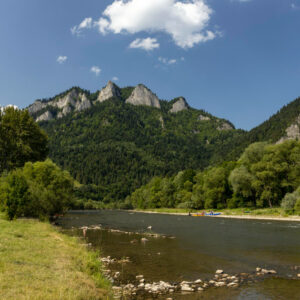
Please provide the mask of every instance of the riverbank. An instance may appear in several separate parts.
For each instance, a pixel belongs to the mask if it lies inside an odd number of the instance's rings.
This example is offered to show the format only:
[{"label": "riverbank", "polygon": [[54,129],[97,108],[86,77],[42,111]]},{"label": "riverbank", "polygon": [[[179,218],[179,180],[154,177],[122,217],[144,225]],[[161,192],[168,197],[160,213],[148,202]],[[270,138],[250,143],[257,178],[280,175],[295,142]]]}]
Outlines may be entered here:
[{"label": "riverbank", "polygon": [[70,237],[61,233],[51,225],[34,220],[22,219],[14,221],[6,221],[0,213],[0,299],[41,299],[45,300],[49,299],[109,299],[110,284],[101,273],[102,266],[97,253],[87,250],[85,244],[80,244],[77,238]]},{"label": "riverbank", "polygon": [[[226,218],[247,219],[269,220],[282,221],[300,221],[300,215],[288,215],[280,208],[271,208],[259,209],[251,210],[238,208],[240,209],[232,209],[216,210],[216,212],[221,212],[221,215],[215,216],[213,217],[220,218]],[[137,209],[132,212],[138,212],[158,214],[184,215],[188,215],[190,211],[192,213],[198,212],[202,214],[203,210],[195,211],[191,211],[187,209],[169,208],[159,208],[157,209]]]}]

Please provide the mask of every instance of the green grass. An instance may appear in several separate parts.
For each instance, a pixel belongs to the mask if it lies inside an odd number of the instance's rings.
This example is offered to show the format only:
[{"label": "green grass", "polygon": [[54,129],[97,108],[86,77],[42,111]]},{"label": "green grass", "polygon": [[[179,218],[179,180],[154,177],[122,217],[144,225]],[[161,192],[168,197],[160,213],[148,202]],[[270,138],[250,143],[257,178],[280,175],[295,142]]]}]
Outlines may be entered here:
[{"label": "green grass", "polygon": [[25,220],[6,221],[0,213],[0,300],[10,299],[27,300],[67,299],[71,300],[76,299],[88,300],[97,299],[109,299],[110,283],[101,275],[101,264],[99,260],[99,256],[96,252],[88,251],[84,244],[80,244],[78,239],[67,236],[61,233],[55,228],[49,224],[40,222],[35,220]]},{"label": "green grass", "polygon": [[[240,216],[259,216],[264,217],[262,216],[271,217],[280,217],[299,216],[299,213],[294,215],[288,214],[281,208],[264,208],[260,209],[242,208],[236,208],[234,209],[213,209],[214,212],[220,212],[225,215]],[[143,211],[147,212],[148,211],[160,213],[181,213],[196,212],[200,212],[205,211],[209,213],[210,209],[204,210],[194,210],[175,208],[157,208],[155,209],[136,209],[136,211]]]}]

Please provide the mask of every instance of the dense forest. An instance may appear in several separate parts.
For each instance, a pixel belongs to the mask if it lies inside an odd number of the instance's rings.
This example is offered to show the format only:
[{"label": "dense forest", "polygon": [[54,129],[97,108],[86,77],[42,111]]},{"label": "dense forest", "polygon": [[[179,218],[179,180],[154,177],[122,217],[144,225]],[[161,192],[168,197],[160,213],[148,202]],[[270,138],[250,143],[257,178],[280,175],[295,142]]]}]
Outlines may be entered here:
[{"label": "dense forest", "polygon": [[[171,178],[181,171],[190,170],[198,174],[209,170],[213,167],[225,166],[227,178],[235,166],[239,158],[249,145],[256,142],[264,142],[273,143],[278,141],[286,134],[286,130],[290,125],[295,123],[300,113],[300,97],[286,106],[264,123],[248,132],[241,130],[236,130],[230,122],[216,117],[202,110],[193,109],[187,105],[186,109],[172,114],[172,107],[181,98],[176,98],[171,101],[159,100],[160,108],[141,105],[137,106],[124,102],[132,94],[134,87],[120,88],[112,83],[111,88],[117,89],[118,95],[103,102],[97,101],[100,91],[94,93],[75,87],[52,98],[40,100],[44,107],[31,115],[36,118],[48,110],[55,118],[51,120],[38,123],[49,136],[49,157],[62,168],[69,171],[72,176],[81,184],[76,193],[80,199],[98,201],[103,206],[108,206],[112,204],[117,207],[129,205],[124,203],[124,199],[142,186],[148,184],[152,178]],[[80,112],[73,108],[61,118],[57,117],[62,108],[46,104],[64,99],[70,95],[84,95],[90,103],[90,107]],[[227,199],[232,197],[229,187],[226,187]],[[188,201],[179,201],[175,206]]]},{"label": "dense forest", "polygon": [[236,136],[233,139],[234,147],[227,152],[225,159],[229,160],[231,159],[235,159],[243,152],[246,147],[252,143],[264,141],[272,143],[278,142],[286,133],[286,129],[291,125],[297,122],[300,115],[300,98],[298,98],[281,108],[277,113],[272,116],[267,120],[260,125],[247,132],[242,135]]},{"label": "dense forest", "polygon": [[[68,170],[75,179],[84,185],[83,190],[88,189],[93,200],[100,200],[106,203],[122,201],[137,188],[146,183],[154,176],[171,176],[181,170],[190,168],[203,169],[214,163],[222,162],[224,154],[232,148],[232,141],[234,136],[242,135],[244,132],[240,130],[220,130],[224,123],[233,127],[228,121],[217,118],[204,111],[190,108],[175,114],[168,112],[176,99],[172,101],[160,101],[161,109],[151,107],[126,104],[121,100],[116,98],[102,103],[97,103],[91,108],[81,112],[73,112],[61,119],[40,123],[41,127],[46,131],[49,137],[49,155],[52,160],[64,169]],[[128,97],[133,88],[120,89],[124,98]]]},{"label": "dense forest", "polygon": [[197,172],[193,169],[181,171],[176,175],[171,177],[155,177],[146,185],[138,189],[130,196],[126,198],[127,205],[137,208],[155,208],[166,207],[170,208],[211,209],[215,208],[220,209],[226,208],[249,207],[261,208],[266,207],[281,206],[287,210],[295,210],[300,211],[300,142],[296,141],[287,141],[278,145],[273,145],[262,142],[251,144],[244,152],[238,161],[234,162],[226,162],[218,166],[207,168],[206,170]]}]

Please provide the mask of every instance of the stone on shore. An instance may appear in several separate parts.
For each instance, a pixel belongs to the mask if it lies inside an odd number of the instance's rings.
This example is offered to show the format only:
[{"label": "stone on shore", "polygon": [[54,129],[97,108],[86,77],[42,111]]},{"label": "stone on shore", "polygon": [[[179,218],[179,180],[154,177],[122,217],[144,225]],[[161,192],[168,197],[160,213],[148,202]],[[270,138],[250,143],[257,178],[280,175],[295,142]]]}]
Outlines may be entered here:
[{"label": "stone on shore", "polygon": [[227,283],[227,287],[236,287],[239,285],[237,283],[233,282],[228,284]]},{"label": "stone on shore", "polygon": [[224,271],[219,269],[219,270],[216,271],[216,274],[223,274],[224,272]]},{"label": "stone on shore", "polygon": [[274,270],[271,270],[263,269],[262,268],[261,273],[266,274],[276,274],[278,273]]},{"label": "stone on shore", "polygon": [[189,292],[193,292],[195,290],[193,288],[186,284],[185,284],[181,286],[181,291]]}]

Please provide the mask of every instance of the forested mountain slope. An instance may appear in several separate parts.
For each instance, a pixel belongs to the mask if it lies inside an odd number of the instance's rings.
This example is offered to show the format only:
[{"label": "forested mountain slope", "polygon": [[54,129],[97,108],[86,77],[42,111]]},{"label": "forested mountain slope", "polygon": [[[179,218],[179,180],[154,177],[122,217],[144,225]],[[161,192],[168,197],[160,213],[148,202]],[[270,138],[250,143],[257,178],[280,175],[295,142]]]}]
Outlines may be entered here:
[{"label": "forested mountain slope", "polygon": [[80,182],[85,185],[89,185],[88,191],[93,199],[103,200],[107,202],[122,200],[135,189],[146,183],[154,176],[169,176],[186,169],[202,170],[211,165],[217,165],[225,161],[236,160],[248,145],[257,141],[280,142],[284,140],[300,137],[299,125],[300,121],[300,98],[284,107],[267,121],[248,132],[241,130],[236,130],[229,121],[215,117],[204,111],[191,108],[182,96],[171,101],[160,100],[153,92],[143,85],[132,87],[120,88],[110,81],[104,88],[94,93],[75,87],[50,99],[35,101],[28,109],[31,114],[47,132],[50,142],[50,158],[67,170]]},{"label": "forested mountain slope", "polygon": [[[103,199],[108,202],[112,200],[122,200],[136,188],[148,182],[155,175],[172,175],[181,170],[189,168],[202,169],[212,163],[221,162],[224,154],[232,145],[233,136],[245,134],[240,130],[235,130],[233,125],[228,121],[214,117],[202,110],[197,110],[190,107],[184,98],[180,97],[168,102],[161,100],[147,88],[141,85],[134,88],[119,89],[116,85],[110,83],[100,92],[93,94],[77,88],[72,89],[51,99],[36,102],[28,108],[49,136],[50,158],[67,170],[82,184],[95,184],[99,200]],[[82,102],[89,103],[82,108]],[[50,114],[51,118],[42,117]]]},{"label": "forested mountain slope", "polygon": [[273,143],[280,143],[286,140],[299,139],[300,141],[300,98],[298,98],[281,108],[277,113],[272,116],[266,121],[260,125],[254,128],[245,134],[237,136],[236,135],[232,142],[237,146],[231,149],[226,156],[226,159],[236,159],[243,151],[246,147],[252,143],[262,141]]}]

